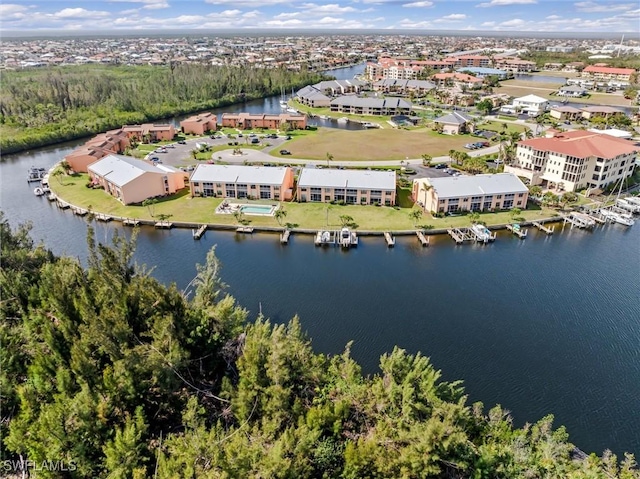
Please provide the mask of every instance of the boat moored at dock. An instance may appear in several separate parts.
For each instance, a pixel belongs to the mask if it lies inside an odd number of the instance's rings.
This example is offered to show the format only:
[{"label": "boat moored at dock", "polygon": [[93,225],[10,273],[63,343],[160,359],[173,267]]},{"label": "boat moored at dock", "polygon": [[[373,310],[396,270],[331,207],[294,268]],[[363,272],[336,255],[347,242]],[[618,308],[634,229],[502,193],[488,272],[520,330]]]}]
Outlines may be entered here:
[{"label": "boat moored at dock", "polygon": [[33,182],[39,182],[45,177],[46,173],[47,173],[45,168],[32,166],[28,171],[27,181],[28,183]]}]

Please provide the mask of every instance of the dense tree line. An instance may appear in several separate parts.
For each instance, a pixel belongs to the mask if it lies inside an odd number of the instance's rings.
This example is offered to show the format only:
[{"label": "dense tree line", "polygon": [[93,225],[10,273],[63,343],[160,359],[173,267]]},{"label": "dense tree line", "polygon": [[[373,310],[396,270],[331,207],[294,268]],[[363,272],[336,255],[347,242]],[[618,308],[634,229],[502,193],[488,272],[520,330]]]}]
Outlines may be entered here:
[{"label": "dense tree line", "polygon": [[4,72],[0,88],[0,147],[6,153],[85,136],[130,123],[139,123],[260,98],[319,81],[322,76],[312,72],[295,72],[282,68],[269,69],[248,67],[215,66],[198,64],[177,64],[168,66],[102,66],[96,65],[48,68]]},{"label": "dense tree line", "polygon": [[578,455],[563,427],[554,430],[551,415],[522,428],[513,427],[508,412],[497,406],[485,412],[481,403],[470,405],[459,382],[444,382],[427,357],[397,348],[380,358],[380,373],[365,377],[346,346],[344,353],[332,357],[314,352],[296,317],[287,324],[274,325],[260,316],[249,323],[248,313],[225,293],[215,252],[211,250],[187,292],[159,284],[148,271],[131,263],[134,243],[117,236],[110,247],[97,243],[91,230],[88,239],[90,253],[86,270],[74,258],[56,257],[30,240],[27,226],[13,230],[0,215],[0,240],[2,256],[0,316],[2,421],[2,459],[34,461],[66,461],[75,465],[72,472],[41,472],[39,477],[184,478],[607,478],[640,478],[631,454],[620,461],[608,451],[602,457]]}]

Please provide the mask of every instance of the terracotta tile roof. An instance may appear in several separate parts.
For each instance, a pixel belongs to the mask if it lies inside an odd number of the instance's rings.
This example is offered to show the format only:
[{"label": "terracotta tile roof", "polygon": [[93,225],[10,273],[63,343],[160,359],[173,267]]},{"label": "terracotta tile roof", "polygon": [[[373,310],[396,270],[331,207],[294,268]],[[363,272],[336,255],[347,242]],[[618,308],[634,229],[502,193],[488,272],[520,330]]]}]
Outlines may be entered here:
[{"label": "terracotta tile roof", "polygon": [[630,75],[636,72],[634,69],[624,68],[617,68],[592,65],[585,67],[583,72],[594,73],[617,74],[626,75]]},{"label": "terracotta tile roof", "polygon": [[636,146],[627,140],[613,137],[609,135],[579,130],[564,132],[552,137],[546,138],[537,138],[520,141],[517,145],[528,146],[539,151],[544,151],[558,153],[581,158],[595,157],[606,158],[613,158],[619,155],[628,154],[640,151],[640,147]]}]

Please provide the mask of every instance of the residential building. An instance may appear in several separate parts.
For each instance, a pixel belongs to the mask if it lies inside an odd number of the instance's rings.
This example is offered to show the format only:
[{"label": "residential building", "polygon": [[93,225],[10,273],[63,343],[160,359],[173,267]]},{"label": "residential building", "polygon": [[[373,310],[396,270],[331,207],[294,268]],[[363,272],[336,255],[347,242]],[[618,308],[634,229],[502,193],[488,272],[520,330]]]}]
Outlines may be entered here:
[{"label": "residential building", "polygon": [[368,83],[364,81],[355,79],[348,79],[344,80],[332,80],[319,82],[313,85],[314,88],[328,96],[332,97],[354,93],[358,93],[362,90],[368,88]]},{"label": "residential building", "polygon": [[439,73],[433,75],[429,78],[440,86],[444,86],[455,85],[462,89],[465,88],[478,88],[482,86],[483,82],[481,78],[464,73],[452,72],[454,73]]},{"label": "residential building", "polygon": [[450,135],[465,133],[473,131],[473,118],[462,112],[455,111],[435,119],[434,122],[442,126],[442,133]]},{"label": "residential building", "polygon": [[101,186],[108,193],[116,198],[125,205],[140,203],[149,198],[172,194],[185,187],[184,172],[172,167],[164,165],[153,165],[146,161],[122,155],[110,154],[89,165],[88,172],[93,184]]},{"label": "residential building", "polygon": [[388,206],[395,206],[396,184],[396,171],[355,170],[303,168],[298,179],[296,197],[299,202],[344,202],[348,204],[371,205],[376,204]]},{"label": "residential building", "polygon": [[484,67],[465,67],[455,70],[459,73],[469,73],[474,74],[477,78],[482,79],[486,77],[493,76],[497,77],[499,80],[503,80],[507,78],[508,72],[504,70],[497,69]]},{"label": "residential building", "polygon": [[526,73],[531,72],[537,70],[535,62],[527,61],[519,59],[511,58],[501,58],[500,60],[496,60],[495,65],[496,68],[510,72],[517,73]]},{"label": "residential building", "polygon": [[399,98],[383,98],[385,99],[359,97],[352,95],[338,97],[331,101],[330,107],[332,112],[336,112],[361,115],[389,115],[410,114],[412,106],[408,101]]},{"label": "residential building", "polygon": [[422,206],[424,210],[428,212],[441,213],[463,211],[490,211],[517,208],[526,208],[528,196],[528,189],[516,175],[509,173],[497,173],[466,176],[435,178],[422,178],[413,180],[412,198]]},{"label": "residential building", "polygon": [[531,94],[519,98],[515,98],[512,102],[513,107],[517,111],[534,116],[545,112],[549,103],[547,99]]},{"label": "residential building", "polygon": [[180,126],[183,133],[197,135],[203,135],[209,131],[215,131],[217,128],[217,116],[209,112],[201,113],[190,117],[180,122]]},{"label": "residential building", "polygon": [[89,140],[82,146],[72,152],[64,158],[70,166],[73,171],[78,172],[86,173],[89,165],[103,157],[113,153],[119,154],[124,152],[129,145],[129,139],[125,132],[121,129],[116,129],[98,135]]},{"label": "residential building", "polygon": [[566,132],[548,131],[544,138],[536,138],[520,141],[517,147],[515,161],[510,165],[505,166],[505,171],[527,178],[532,185],[542,185],[547,188],[571,191],[578,191],[586,188],[601,189],[632,174],[635,159],[640,148],[627,140],[598,132],[575,130]]},{"label": "residential building", "polygon": [[190,184],[191,196],[233,198],[244,199],[242,198],[284,201],[291,200],[293,192],[294,180],[293,170],[288,167],[273,167],[255,166],[199,164],[193,172],[190,178]]},{"label": "residential building", "polygon": [[280,129],[284,124],[288,124],[290,129],[305,129],[307,124],[306,121],[306,115],[285,113],[277,114],[263,114],[241,113],[223,113],[221,119],[222,126],[226,127],[244,129]]},{"label": "residential building", "polygon": [[387,94],[392,94],[407,95],[413,92],[419,96],[424,95],[436,87],[434,83],[424,80],[407,80],[383,79],[373,83],[373,87],[374,91],[380,91]]},{"label": "residential building", "polygon": [[581,108],[583,118],[589,120],[597,117],[608,118],[615,115],[620,114],[624,114],[624,111],[620,109],[614,107],[602,105],[596,105],[592,106],[587,106]]},{"label": "residential building", "polygon": [[579,109],[571,106],[563,105],[557,105],[551,107],[549,113],[549,117],[562,121],[573,121],[578,120],[582,118],[582,111]]},{"label": "residential building", "polygon": [[560,87],[557,93],[558,96],[565,97],[572,97],[572,98],[585,96],[587,92],[585,88],[577,85],[565,85]]},{"label": "residential building", "polygon": [[615,80],[628,83],[636,72],[636,70],[631,68],[615,68],[600,64],[590,65],[582,69],[582,77],[592,79],[599,81]]},{"label": "residential building", "polygon": [[296,99],[301,103],[305,105],[309,106],[313,108],[318,108],[329,107],[331,102],[331,98],[323,93],[318,88],[313,85],[309,85],[304,87],[296,92]]},{"label": "residential building", "polygon": [[146,123],[148,124],[134,125],[126,125],[121,128],[131,140],[133,137],[139,141],[170,141],[174,139],[175,135],[175,127],[171,124],[158,124]]}]

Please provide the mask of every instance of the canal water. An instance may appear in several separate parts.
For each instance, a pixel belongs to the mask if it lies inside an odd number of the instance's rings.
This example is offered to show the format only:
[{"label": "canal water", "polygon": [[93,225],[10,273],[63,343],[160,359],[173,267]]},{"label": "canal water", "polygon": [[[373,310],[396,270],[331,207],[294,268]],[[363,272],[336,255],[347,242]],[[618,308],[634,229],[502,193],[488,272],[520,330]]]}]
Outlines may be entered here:
[{"label": "canal water", "polygon": [[[189,230],[158,231],[143,227],[138,240],[136,262],[155,268],[153,274],[162,282],[184,288],[196,273],[195,263],[204,263],[207,251],[214,245],[223,264],[223,277],[231,294],[255,316],[260,309],[275,322],[283,322],[298,314],[317,351],[334,354],[341,352],[348,341],[354,341],[353,354],[368,374],[376,371],[379,356],[396,346],[428,355],[447,380],[464,379],[470,402],[483,401],[487,408],[497,403],[511,411],[517,425],[533,422],[547,414],[556,414],[556,424],[566,424],[572,441],[585,451],[602,453],[603,449],[640,453],[640,223],[630,228],[612,224],[590,232],[566,228],[549,237],[531,229],[526,241],[501,233],[494,244],[457,246],[447,237],[436,237],[429,248],[420,247],[415,237],[398,238],[396,247],[388,250],[382,238],[362,238],[358,249],[315,248],[311,238],[294,234],[288,246],[281,246],[276,235],[262,234],[241,236],[233,233],[208,231],[200,241],[194,241]],[[29,166],[50,167],[82,141],[15,155],[5,155],[0,163],[0,207],[13,226],[28,221],[33,223],[33,237],[58,254],[66,254],[86,261],[86,221],[33,195],[33,185],[27,185],[25,178]],[[129,233],[116,224],[96,224],[97,240],[107,241],[116,229]]]}]

